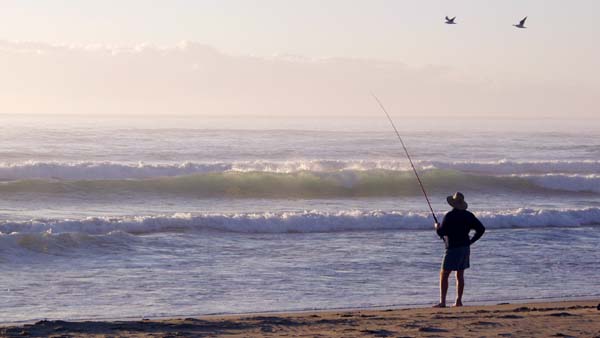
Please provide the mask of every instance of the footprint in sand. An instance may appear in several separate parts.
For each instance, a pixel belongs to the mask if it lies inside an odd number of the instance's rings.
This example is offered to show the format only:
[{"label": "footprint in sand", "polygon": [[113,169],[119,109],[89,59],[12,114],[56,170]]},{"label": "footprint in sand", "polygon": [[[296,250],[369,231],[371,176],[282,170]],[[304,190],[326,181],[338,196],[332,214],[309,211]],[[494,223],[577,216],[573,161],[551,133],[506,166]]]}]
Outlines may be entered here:
[{"label": "footprint in sand", "polygon": [[368,330],[363,330],[360,332],[373,335],[377,337],[389,337],[394,335],[395,333],[396,332],[385,330],[386,329],[372,330],[366,329]]},{"label": "footprint in sand", "polygon": [[556,337],[572,338],[576,338],[573,336],[568,335],[561,333],[557,333],[551,336]]},{"label": "footprint in sand", "polygon": [[558,313],[554,313],[548,314],[548,316],[563,317],[570,316],[574,316],[576,315],[566,312],[560,312]]},{"label": "footprint in sand", "polygon": [[515,315],[509,315],[511,314],[507,315],[500,316],[497,318],[512,319],[519,319],[524,318],[523,316]]},{"label": "footprint in sand", "polygon": [[501,324],[499,323],[493,322],[480,321],[476,322],[470,324],[472,325],[485,326],[501,326]]},{"label": "footprint in sand", "polygon": [[439,328],[431,327],[420,327],[418,331],[422,332],[435,333],[444,332],[448,332],[448,330]]}]

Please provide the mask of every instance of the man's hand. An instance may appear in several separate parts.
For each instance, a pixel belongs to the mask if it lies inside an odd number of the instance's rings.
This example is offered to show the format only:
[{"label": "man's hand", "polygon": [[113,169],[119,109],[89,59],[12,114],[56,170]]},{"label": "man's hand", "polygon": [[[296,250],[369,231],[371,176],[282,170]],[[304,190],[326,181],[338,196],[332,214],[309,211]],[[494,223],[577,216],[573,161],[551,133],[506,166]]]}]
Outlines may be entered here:
[{"label": "man's hand", "polygon": [[436,222],[435,224],[434,222],[434,229],[437,230],[438,230],[441,225],[441,224]]}]

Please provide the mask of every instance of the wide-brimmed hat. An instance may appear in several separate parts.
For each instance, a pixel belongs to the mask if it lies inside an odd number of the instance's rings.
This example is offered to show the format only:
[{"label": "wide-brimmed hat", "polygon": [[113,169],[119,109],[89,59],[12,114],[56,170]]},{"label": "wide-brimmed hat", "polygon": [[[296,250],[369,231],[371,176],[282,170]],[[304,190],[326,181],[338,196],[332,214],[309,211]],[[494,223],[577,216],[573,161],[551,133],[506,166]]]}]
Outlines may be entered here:
[{"label": "wide-brimmed hat", "polygon": [[465,202],[463,193],[457,192],[453,195],[447,197],[447,200],[448,204],[454,208],[462,210],[466,210],[468,208],[468,204]]}]

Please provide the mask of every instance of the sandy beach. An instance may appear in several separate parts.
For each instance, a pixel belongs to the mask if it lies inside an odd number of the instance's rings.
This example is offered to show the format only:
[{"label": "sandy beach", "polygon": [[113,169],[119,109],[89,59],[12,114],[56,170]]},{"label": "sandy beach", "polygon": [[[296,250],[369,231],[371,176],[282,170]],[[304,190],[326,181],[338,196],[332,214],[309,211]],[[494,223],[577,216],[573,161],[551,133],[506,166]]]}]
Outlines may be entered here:
[{"label": "sandy beach", "polygon": [[33,324],[0,328],[0,333],[2,337],[140,337],[197,337],[208,336],[243,337],[254,336],[277,337],[426,337],[600,337],[600,312],[597,301],[580,301],[493,305],[438,309],[428,308],[337,311],[216,316],[154,320],[108,321],[41,321]]}]

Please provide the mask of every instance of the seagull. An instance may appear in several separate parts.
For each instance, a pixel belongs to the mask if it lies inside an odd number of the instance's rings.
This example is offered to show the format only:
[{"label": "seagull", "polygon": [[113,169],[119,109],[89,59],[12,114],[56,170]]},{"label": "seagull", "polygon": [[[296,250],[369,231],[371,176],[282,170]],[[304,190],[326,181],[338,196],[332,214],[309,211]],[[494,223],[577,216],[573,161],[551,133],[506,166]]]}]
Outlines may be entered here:
[{"label": "seagull", "polygon": [[449,18],[447,15],[445,18],[446,22],[444,23],[449,24],[457,24],[453,21],[456,19],[456,16],[452,18]]},{"label": "seagull", "polygon": [[522,19],[519,23],[520,24],[514,24],[512,25],[518,28],[522,28],[520,29],[528,28],[524,26],[525,22],[527,18],[527,15],[526,17]]}]

